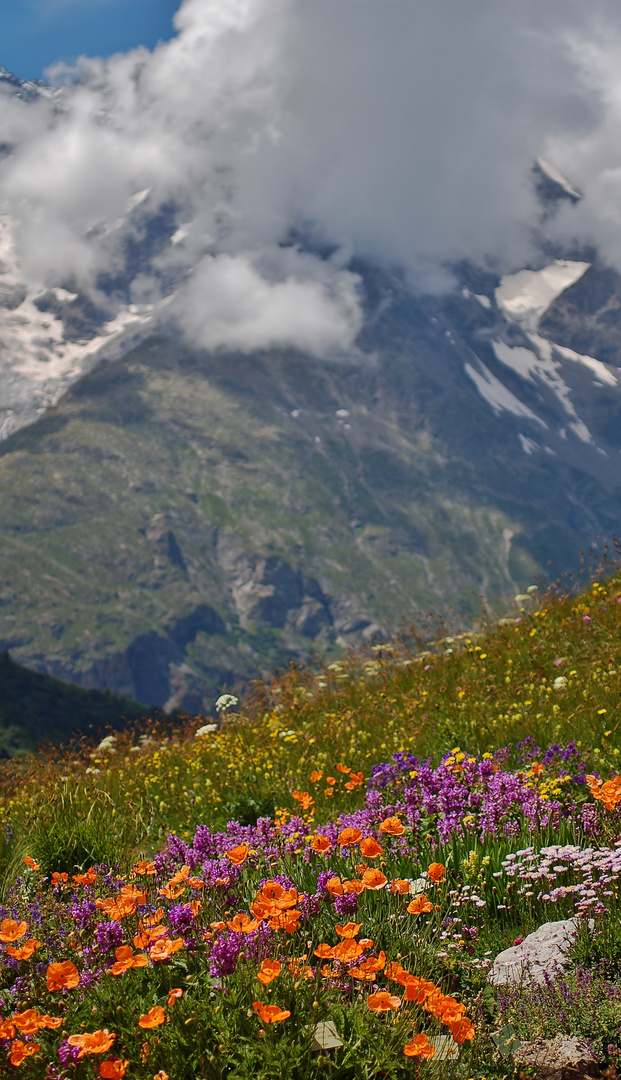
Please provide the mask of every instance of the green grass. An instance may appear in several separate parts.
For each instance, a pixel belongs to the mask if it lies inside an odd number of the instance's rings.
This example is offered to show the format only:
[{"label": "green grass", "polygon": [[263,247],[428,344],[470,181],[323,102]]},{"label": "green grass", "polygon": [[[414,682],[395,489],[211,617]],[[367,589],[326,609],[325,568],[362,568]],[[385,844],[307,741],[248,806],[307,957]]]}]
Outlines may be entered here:
[{"label": "green grass", "polygon": [[[621,579],[613,574],[596,579],[588,590],[576,596],[554,591],[530,594],[513,616],[478,632],[428,640],[429,629],[413,629],[385,644],[353,653],[325,668],[290,668],[271,680],[257,682],[236,713],[227,713],[219,730],[196,737],[205,720],[191,718],[176,725],[147,721],[142,728],[118,733],[116,740],[100,749],[82,741],[62,751],[3,765],[0,775],[0,811],[17,835],[47,835],[56,816],[86,820],[94,806],[120,824],[131,851],[154,850],[169,830],[187,836],[202,821],[216,827],[237,813],[247,821],[269,806],[293,809],[292,790],[307,790],[312,769],[333,770],[339,761],[367,776],[372,765],[403,749],[435,761],[455,745],[477,755],[504,745],[513,747],[528,735],[542,746],[577,740],[594,769],[615,768],[620,757]],[[335,796],[317,795],[317,813],[331,815],[359,805],[361,795],[337,788]],[[442,624],[438,620],[429,627],[437,635]],[[559,677],[566,685],[554,688]]]}]

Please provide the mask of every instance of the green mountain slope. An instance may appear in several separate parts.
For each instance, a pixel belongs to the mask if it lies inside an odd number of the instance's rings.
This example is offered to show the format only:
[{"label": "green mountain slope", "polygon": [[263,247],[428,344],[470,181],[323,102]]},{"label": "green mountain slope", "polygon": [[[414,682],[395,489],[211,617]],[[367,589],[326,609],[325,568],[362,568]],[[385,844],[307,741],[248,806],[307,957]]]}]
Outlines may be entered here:
[{"label": "green mountain slope", "polygon": [[36,749],[41,743],[66,741],[78,732],[96,731],[108,726],[115,728],[123,726],[126,721],[136,720],[145,715],[147,708],[128,698],[121,698],[107,691],[89,690],[69,684],[53,677],[28,670],[13,662],[7,654],[0,652],[0,758],[25,749]]},{"label": "green mountain slope", "polygon": [[[396,279],[378,283],[368,279],[369,307],[376,307],[356,356],[322,361],[286,351],[246,355],[191,352],[170,339],[154,340],[85,376],[43,419],[6,440],[0,459],[0,644],[26,665],[90,686],[104,687],[165,708],[208,709],[222,687],[300,655],[337,648],[445,604],[469,613],[481,594],[494,598],[522,588],[538,574],[546,576],[575,565],[578,552],[594,536],[618,533],[621,507],[617,461],[582,446],[574,467],[570,439],[566,456],[523,453],[517,438],[525,422],[507,411],[495,416],[463,370],[472,353],[468,336],[498,316],[480,309],[473,332],[471,308],[459,299],[414,301]],[[606,390],[606,423],[619,404],[619,393]],[[597,431],[597,391],[593,391],[589,419]]]}]

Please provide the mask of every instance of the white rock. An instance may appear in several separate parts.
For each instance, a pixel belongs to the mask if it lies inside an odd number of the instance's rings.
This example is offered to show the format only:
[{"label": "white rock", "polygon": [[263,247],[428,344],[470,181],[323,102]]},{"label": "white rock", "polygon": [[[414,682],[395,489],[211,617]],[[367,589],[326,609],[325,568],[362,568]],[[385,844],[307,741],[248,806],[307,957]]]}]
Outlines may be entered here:
[{"label": "white rock", "polygon": [[523,1042],[516,1051],[514,1056],[516,1063],[530,1070],[534,1070],[534,1080],[560,1080],[569,1075],[576,1078],[590,1075],[592,1067],[598,1065],[599,1059],[585,1040],[561,1035],[549,1040],[539,1039],[534,1042]]},{"label": "white rock", "polygon": [[576,935],[577,919],[568,919],[544,924],[531,934],[527,936],[519,946],[514,946],[503,951],[496,957],[489,975],[489,981],[497,985],[509,983],[518,983],[524,980],[534,983],[542,983],[546,974],[553,975],[556,969],[563,967],[567,962],[567,952],[571,946]]}]

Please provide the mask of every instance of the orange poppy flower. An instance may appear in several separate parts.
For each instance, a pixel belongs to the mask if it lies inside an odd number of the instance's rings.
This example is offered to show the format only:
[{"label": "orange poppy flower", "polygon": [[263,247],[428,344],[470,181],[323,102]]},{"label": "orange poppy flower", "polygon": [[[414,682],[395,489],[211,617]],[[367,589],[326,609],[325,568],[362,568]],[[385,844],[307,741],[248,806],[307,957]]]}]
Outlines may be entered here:
[{"label": "orange poppy flower", "polygon": [[307,956],[305,955],[299,958],[292,957],[287,963],[287,967],[290,973],[296,978],[313,978],[314,974],[313,969],[305,963]]},{"label": "orange poppy flower", "polygon": [[70,1035],[67,1040],[68,1044],[74,1047],[78,1047],[80,1051],[78,1055],[79,1059],[92,1054],[102,1054],[108,1052],[116,1039],[116,1034],[111,1032],[107,1029],[101,1029],[93,1033],[86,1033],[78,1035]]},{"label": "orange poppy flower", "polygon": [[346,939],[339,942],[333,949],[332,954],[334,958],[346,963],[357,960],[364,951],[363,947],[353,939]]},{"label": "orange poppy flower", "polygon": [[141,920],[140,922],[141,932],[133,938],[133,946],[138,949],[147,948],[151,942],[167,935],[167,931],[166,927],[162,925],[158,925],[146,928]]},{"label": "orange poppy flower", "polygon": [[436,1049],[434,1045],[430,1044],[426,1034],[418,1034],[404,1048],[404,1054],[409,1057],[420,1057],[424,1059],[429,1059],[434,1056]]},{"label": "orange poppy flower", "polygon": [[121,946],[115,950],[116,961],[108,973],[118,977],[132,968],[138,968],[147,966],[148,962],[147,956],[143,954],[134,954],[130,946]]},{"label": "orange poppy flower", "polygon": [[289,1010],[284,1010],[276,1005],[266,1005],[257,1001],[253,1003],[253,1008],[260,1018],[262,1022],[266,1025],[283,1021],[292,1015]]},{"label": "orange poppy flower", "polygon": [[381,951],[378,957],[370,957],[359,965],[350,969],[348,974],[359,980],[369,981],[374,982],[377,972],[383,970],[386,960],[385,952]]},{"label": "orange poppy flower", "polygon": [[433,905],[424,893],[415,897],[408,905],[406,911],[411,914],[427,913],[433,911]]},{"label": "orange poppy flower", "polygon": [[342,886],[343,893],[347,895],[352,894],[360,895],[364,890],[364,886],[363,882],[357,879],[352,879],[343,881]]},{"label": "orange poppy flower", "polygon": [[327,777],[326,778],[326,784],[333,786],[336,784],[336,778],[329,776]]},{"label": "orange poppy flower", "polygon": [[310,809],[314,804],[314,798],[306,791],[301,793],[297,791],[292,792],[292,797],[299,802],[301,809],[306,810]]},{"label": "orange poppy flower", "polygon": [[311,773],[310,780],[311,783],[316,783],[321,780],[323,776],[323,772],[320,770],[315,770]]},{"label": "orange poppy flower", "polygon": [[184,993],[183,989],[179,988],[172,988],[169,992],[167,1001],[167,1005],[169,1008],[174,1005],[175,1001],[179,1000],[183,997]]},{"label": "orange poppy flower", "polygon": [[360,938],[359,943],[365,951],[371,949],[375,943],[372,939],[364,938]]},{"label": "orange poppy flower", "polygon": [[187,880],[187,884],[192,888],[196,890],[200,890],[204,889],[205,885],[205,881],[196,877],[189,877]]},{"label": "orange poppy flower", "polygon": [[347,774],[351,772],[351,768],[346,766],[341,763],[338,763],[336,767],[339,772],[343,774]]},{"label": "orange poppy flower", "polygon": [[40,946],[40,942],[35,939],[28,939],[21,947],[17,948],[8,945],[6,950],[7,954],[15,959],[22,960],[30,959],[33,954]]},{"label": "orange poppy flower", "polygon": [[464,1017],[465,1011],[465,1006],[460,1005],[456,1008],[446,1007],[442,1009],[438,1018],[449,1028],[456,1024]]},{"label": "orange poppy flower", "polygon": [[170,884],[173,885],[181,883],[185,881],[189,878],[191,870],[190,865],[183,865],[173,876],[170,880]]},{"label": "orange poppy flower", "polygon": [[183,937],[180,937],[173,940],[166,938],[161,938],[157,940],[150,950],[149,955],[151,960],[156,961],[163,961],[168,959],[175,953],[181,949],[184,945]]},{"label": "orange poppy flower", "polygon": [[234,931],[248,934],[253,932],[260,925],[260,921],[256,919],[251,920],[248,914],[244,913],[237,913],[232,920],[228,920],[226,924],[228,928]]},{"label": "orange poppy flower", "polygon": [[341,832],[338,838],[338,844],[343,847],[349,846],[354,844],[358,844],[362,837],[362,831],[356,828],[344,828]]},{"label": "orange poppy flower", "polygon": [[440,863],[434,862],[428,867],[428,875],[432,882],[437,883],[445,880],[445,876],[446,870],[444,865]]},{"label": "orange poppy flower", "polygon": [[350,791],[361,785],[364,779],[364,775],[363,772],[355,773],[351,772],[349,781],[345,783],[345,789]]},{"label": "orange poppy flower", "polygon": [[334,789],[330,787],[327,787],[324,791],[324,796],[327,797],[332,797],[334,794]]},{"label": "orange poppy flower", "polygon": [[435,986],[432,991],[428,993],[424,1006],[425,1010],[429,1012],[440,1020],[445,1008],[446,998],[442,991]]},{"label": "orange poppy flower", "polygon": [[331,849],[331,842],[328,837],[317,835],[311,841],[311,848],[317,853],[324,854]]},{"label": "orange poppy flower", "polygon": [[362,840],[359,845],[361,853],[365,858],[375,858],[379,856],[383,853],[383,849],[377,843],[374,838],[369,837]]},{"label": "orange poppy flower", "polygon": [[0,924],[0,942],[6,943],[16,941],[23,937],[27,931],[27,923],[23,921],[19,923],[13,919],[5,918]]},{"label": "orange poppy flower", "polygon": [[340,877],[337,876],[329,878],[326,884],[326,889],[331,896],[342,896],[344,892]]},{"label": "orange poppy flower", "polygon": [[184,909],[191,913],[195,918],[199,915],[202,908],[202,902],[197,900],[193,900],[188,902],[183,905]]},{"label": "orange poppy flower", "polygon": [[51,1017],[46,1014],[40,1018],[41,1026],[52,1030],[60,1028],[64,1022],[64,1018],[60,1017]]},{"label": "orange poppy flower", "polygon": [[168,883],[159,890],[159,895],[167,899],[172,900],[178,899],[185,891],[185,885],[181,883]]},{"label": "orange poppy flower", "polygon": [[154,861],[149,862],[142,860],[135,864],[132,868],[132,872],[140,876],[154,876],[157,872],[156,865]]},{"label": "orange poppy flower", "polygon": [[314,951],[314,955],[322,959],[332,959],[334,955],[333,947],[332,947],[325,943],[318,946]]},{"label": "orange poppy flower", "polygon": [[133,884],[129,884],[122,887],[119,894],[126,899],[135,900],[138,905],[145,905],[147,902],[147,895],[146,891],[142,891]]},{"label": "orange poppy flower", "polygon": [[278,882],[272,880],[268,880],[257,894],[257,900],[266,903],[273,903],[283,908],[294,906],[297,901],[297,890],[293,889],[285,890],[283,885]]},{"label": "orange poppy flower", "polygon": [[279,911],[283,911],[295,907],[299,899],[299,895],[295,887],[286,891],[280,883],[272,882],[268,882],[256,896],[256,903],[266,908],[264,917]]},{"label": "orange poppy flower", "polygon": [[430,996],[436,989],[433,983],[424,980],[413,976],[412,976],[403,983],[405,991],[404,999],[407,1001],[413,1001],[419,1004],[424,1004]]},{"label": "orange poppy flower", "polygon": [[246,860],[250,850],[248,845],[242,844],[226,852],[225,856],[230,860],[233,865],[238,866],[243,864]]},{"label": "orange poppy flower", "polygon": [[383,888],[386,884],[388,879],[382,872],[377,869],[374,868],[365,870],[362,876],[362,881],[365,888],[372,891],[377,891]]},{"label": "orange poppy flower", "polygon": [[28,1035],[35,1034],[41,1027],[46,1026],[41,1022],[43,1019],[33,1007],[21,1012],[14,1013],[11,1019],[16,1028],[23,1034]]},{"label": "orange poppy flower", "polygon": [[40,865],[30,856],[25,856],[23,859],[24,864],[33,870],[40,870]]},{"label": "orange poppy flower", "polygon": [[85,874],[72,875],[72,881],[77,884],[85,886],[89,886],[95,883],[97,875],[93,868],[91,866]]},{"label": "orange poppy flower", "polygon": [[210,928],[214,930],[224,930],[226,927],[226,923],[222,921],[216,921],[210,923]]},{"label": "orange poppy flower", "polygon": [[120,895],[116,898],[112,897],[104,900],[98,899],[95,902],[96,906],[107,914],[110,920],[115,921],[119,921],[128,916],[132,915],[136,912],[137,904],[135,900],[125,896]]},{"label": "orange poppy flower", "polygon": [[19,1066],[29,1057],[34,1055],[39,1052],[41,1048],[39,1044],[35,1043],[26,1043],[22,1040],[16,1040],[11,1044],[10,1051],[10,1062],[15,1066]]},{"label": "orange poppy flower", "polygon": [[392,995],[386,991],[379,991],[368,997],[367,1002],[368,1008],[375,1013],[385,1013],[399,1009],[401,1006],[401,1000],[398,996]]},{"label": "orange poppy flower", "polygon": [[410,881],[403,879],[393,879],[390,885],[390,889],[392,893],[401,895],[408,894],[410,890]]},{"label": "orange poppy flower", "polygon": [[280,962],[276,960],[264,959],[258,972],[257,973],[257,977],[263,985],[268,985],[281,973],[281,966]]},{"label": "orange poppy flower", "polygon": [[68,882],[68,874],[64,872],[53,872],[51,878],[51,882],[53,886],[60,886]]},{"label": "orange poppy flower", "polygon": [[297,910],[279,911],[277,910],[269,920],[268,924],[272,930],[283,930],[288,933],[294,932],[298,927],[299,920],[301,919],[301,912]]},{"label": "orange poppy flower", "polygon": [[129,1061],[118,1058],[110,1058],[100,1064],[98,1075],[103,1080],[120,1080],[124,1077],[129,1066]]},{"label": "orange poppy flower", "polygon": [[160,1070],[153,1078],[153,1080],[170,1080],[169,1074],[163,1071],[165,1070]]},{"label": "orange poppy flower", "polygon": [[165,1022],[165,1012],[163,1007],[156,1005],[151,1008],[148,1013],[141,1016],[138,1022],[139,1026],[144,1029],[151,1029],[161,1025]]},{"label": "orange poppy flower", "polygon": [[0,1039],[5,1040],[12,1040],[15,1036],[16,1032],[16,1028],[12,1021],[8,1019],[0,1020]]},{"label": "orange poppy flower", "polygon": [[363,923],[358,924],[353,922],[349,922],[343,926],[339,924],[335,926],[335,931],[339,937],[347,939],[357,937]]},{"label": "orange poppy flower", "polygon": [[408,979],[412,977],[402,965],[396,961],[392,961],[387,967],[385,973],[387,978],[402,983],[404,978]]},{"label": "orange poppy flower", "polygon": [[48,965],[46,973],[47,987],[48,991],[59,991],[63,989],[71,989],[77,987],[80,982],[80,976],[77,968],[72,962],[68,961],[57,963],[53,963]]},{"label": "orange poppy flower", "polygon": [[155,912],[149,915],[145,915],[140,922],[140,926],[143,928],[153,927],[160,923],[164,916],[164,907],[159,907]]},{"label": "orange poppy flower", "polygon": [[[39,1014],[33,1007],[22,1012],[18,1012],[14,1013],[11,1019],[10,1024],[19,1030],[22,1034],[29,1035],[35,1034],[39,1029],[57,1029],[63,1024],[63,1018],[55,1018],[51,1017],[46,1014]],[[13,1034],[0,1037],[12,1038],[14,1033]]]},{"label": "orange poppy flower", "polygon": [[382,821],[379,826],[379,830],[383,833],[393,836],[401,836],[406,831],[398,816],[391,816]]},{"label": "orange poppy flower", "polygon": [[467,1017],[463,1017],[449,1027],[454,1041],[459,1044],[465,1041],[474,1039],[475,1035],[475,1027]]}]

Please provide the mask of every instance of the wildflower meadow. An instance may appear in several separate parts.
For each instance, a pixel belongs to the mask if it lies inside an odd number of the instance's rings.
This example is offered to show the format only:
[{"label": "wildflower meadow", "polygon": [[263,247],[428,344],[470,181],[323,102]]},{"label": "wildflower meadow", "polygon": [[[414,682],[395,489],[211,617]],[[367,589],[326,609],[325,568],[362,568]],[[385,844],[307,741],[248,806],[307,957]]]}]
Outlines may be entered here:
[{"label": "wildflower meadow", "polygon": [[[413,630],[321,668],[292,669],[256,686],[241,704],[233,694],[220,697],[217,716],[142,723],[125,731],[8,762],[1,766],[0,1075],[53,1080],[104,1078],[175,1080],[423,1077],[475,1080],[518,1076],[515,1049],[531,1040],[572,1034],[588,1040],[609,1079],[621,1068],[620,751],[621,576],[609,570],[578,595],[531,589],[497,625],[432,638]],[[565,969],[539,983],[523,980],[499,987],[489,980],[495,957],[548,921],[575,918],[577,929]]]}]

